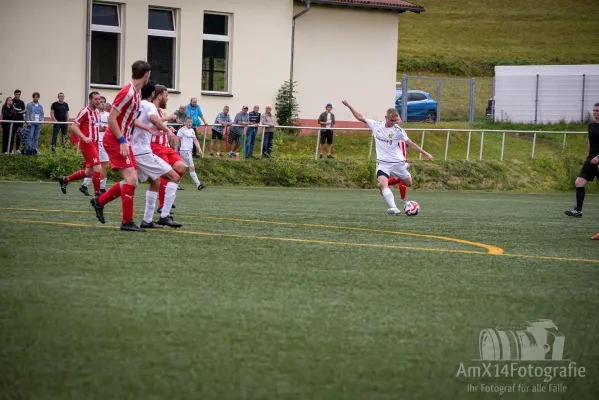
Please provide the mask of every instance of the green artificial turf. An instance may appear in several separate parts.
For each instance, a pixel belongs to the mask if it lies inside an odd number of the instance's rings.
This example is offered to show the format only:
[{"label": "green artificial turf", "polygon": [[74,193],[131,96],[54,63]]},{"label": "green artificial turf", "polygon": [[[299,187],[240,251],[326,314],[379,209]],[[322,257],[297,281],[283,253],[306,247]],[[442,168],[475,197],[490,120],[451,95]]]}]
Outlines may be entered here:
[{"label": "green artificial turf", "polygon": [[[497,393],[468,393],[468,385],[532,385],[566,384],[565,393],[507,393],[506,398],[597,398],[599,365],[599,243],[589,240],[598,230],[599,196],[588,195],[582,219],[569,219],[562,212],[573,206],[574,194],[556,195],[409,192],[409,198],[420,202],[421,214],[414,218],[386,216],[386,204],[376,190],[250,188],[236,187],[178,191],[174,216],[185,225],[182,231],[120,232],[120,201],[106,206],[107,228],[97,222],[87,199],[72,184],[66,197],[55,183],[0,182],[0,398],[48,399],[456,399],[497,398]],[[552,319],[565,336],[564,357],[586,368],[586,377],[556,378],[547,384],[542,378],[499,377],[469,378],[457,375],[460,364],[479,365],[478,337],[482,329],[516,324],[540,318]],[[401,235],[394,232],[455,238],[499,247],[510,256],[488,255],[485,248],[430,237]],[[140,185],[136,194],[136,221],[141,219],[146,185]],[[560,360],[548,365],[568,365]]]}]

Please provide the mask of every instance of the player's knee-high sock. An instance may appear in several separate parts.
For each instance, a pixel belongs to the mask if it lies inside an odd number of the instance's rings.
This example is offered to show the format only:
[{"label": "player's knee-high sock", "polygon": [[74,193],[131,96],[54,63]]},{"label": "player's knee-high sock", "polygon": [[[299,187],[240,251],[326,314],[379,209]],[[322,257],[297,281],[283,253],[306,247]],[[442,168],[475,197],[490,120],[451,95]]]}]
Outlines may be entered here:
[{"label": "player's knee-high sock", "polygon": [[99,205],[103,206],[121,196],[121,188],[122,182],[117,182],[119,183],[114,184],[109,190],[98,198],[98,201]]},{"label": "player's knee-high sock", "polygon": [[388,185],[391,186],[396,184],[402,181],[400,181],[400,180],[394,177],[391,177],[388,181]]},{"label": "player's knee-high sock", "polygon": [[578,211],[582,211],[583,204],[585,197],[585,187],[577,187],[576,190],[576,196],[577,204],[576,208]]},{"label": "player's knee-high sock", "polygon": [[66,183],[70,183],[71,181],[75,181],[83,179],[86,175],[86,171],[85,170],[82,170],[78,171],[65,178]]},{"label": "player's knee-high sock", "polygon": [[123,224],[133,219],[134,211],[134,201],[135,185],[123,184],[121,189],[122,197],[121,195],[122,205],[122,212]]},{"label": "player's knee-high sock", "polygon": [[168,182],[165,189],[165,199],[161,214],[161,218],[164,218],[170,215],[170,212],[176,196],[178,184],[173,182]]},{"label": "player's knee-high sock", "polygon": [[158,194],[159,193],[148,190],[147,192],[146,190],[146,203],[144,215],[144,219],[143,220],[148,223],[152,222],[157,199],[158,199]]},{"label": "player's knee-high sock", "polygon": [[88,177],[84,178],[83,182],[83,186],[84,186],[88,187],[93,181],[91,177]]},{"label": "player's knee-high sock", "polygon": [[100,191],[100,172],[95,172],[95,170],[92,174],[92,178],[94,189],[95,194],[98,195]]},{"label": "player's knee-high sock", "polygon": [[387,202],[390,208],[397,208],[395,203],[394,196],[392,192],[389,188],[386,188],[382,190],[382,194],[383,196]]},{"label": "player's knee-high sock", "polygon": [[404,200],[406,199],[407,188],[403,181],[399,181],[399,185],[400,197],[403,201]]},{"label": "player's knee-high sock", "polygon": [[196,186],[196,187],[200,186],[200,181],[195,171],[191,171],[190,174],[190,175]]},{"label": "player's knee-high sock", "polygon": [[103,178],[105,179],[101,179],[100,184],[100,189],[106,189],[107,178]]},{"label": "player's knee-high sock", "polygon": [[164,205],[165,197],[166,185],[168,184],[168,180],[167,180],[164,178],[160,178],[160,184],[158,200],[159,200],[159,206],[161,209]]}]

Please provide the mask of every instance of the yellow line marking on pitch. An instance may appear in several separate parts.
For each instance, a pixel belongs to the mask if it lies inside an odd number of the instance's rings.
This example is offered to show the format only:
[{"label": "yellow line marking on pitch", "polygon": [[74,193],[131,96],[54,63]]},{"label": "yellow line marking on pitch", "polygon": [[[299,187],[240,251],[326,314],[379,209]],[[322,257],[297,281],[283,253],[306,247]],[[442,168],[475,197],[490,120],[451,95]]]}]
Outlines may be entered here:
[{"label": "yellow line marking on pitch", "polygon": [[[229,221],[266,224],[293,226],[299,226],[315,228],[330,229],[347,230],[378,233],[408,236],[442,240],[468,245],[485,249],[489,254],[499,255],[505,253],[502,248],[482,243],[442,236],[404,232],[354,227],[314,224],[310,224],[286,222],[257,220],[225,217],[217,217],[183,214],[177,214],[178,216],[187,217]],[[0,208],[0,210],[26,211],[45,212],[83,213],[87,214],[90,212],[78,210],[51,210],[27,208]],[[105,212],[105,214],[120,214],[115,212]]]},{"label": "yellow line marking on pitch", "polygon": [[[432,252],[461,254],[478,255],[486,255],[502,257],[509,257],[559,261],[566,261],[581,262],[599,264],[599,260],[548,256],[540,256],[516,254],[494,254],[475,251],[446,249],[423,248],[408,246],[385,245],[377,244],[342,242],[292,238],[287,238],[260,236],[228,234],[181,230],[160,229],[152,231],[157,232],[187,234],[204,236],[267,240],[303,243],[338,245],[358,247],[366,247],[392,249],[397,249]],[[51,225],[75,227],[114,229],[119,229],[119,226],[103,225],[96,225],[73,223],[48,221],[4,218],[0,218],[1,221],[20,223],[29,223]]]}]

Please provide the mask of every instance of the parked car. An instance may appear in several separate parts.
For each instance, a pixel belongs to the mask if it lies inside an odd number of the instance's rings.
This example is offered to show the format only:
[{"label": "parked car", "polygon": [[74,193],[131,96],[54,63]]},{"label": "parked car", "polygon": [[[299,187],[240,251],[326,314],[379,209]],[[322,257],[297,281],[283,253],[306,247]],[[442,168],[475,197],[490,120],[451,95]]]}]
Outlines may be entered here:
[{"label": "parked car", "polygon": [[[438,107],[437,103],[428,92],[416,90],[408,90],[407,115],[407,121],[422,121],[432,123],[436,122]],[[396,96],[395,107],[401,115],[402,99],[402,89],[396,89]]]}]

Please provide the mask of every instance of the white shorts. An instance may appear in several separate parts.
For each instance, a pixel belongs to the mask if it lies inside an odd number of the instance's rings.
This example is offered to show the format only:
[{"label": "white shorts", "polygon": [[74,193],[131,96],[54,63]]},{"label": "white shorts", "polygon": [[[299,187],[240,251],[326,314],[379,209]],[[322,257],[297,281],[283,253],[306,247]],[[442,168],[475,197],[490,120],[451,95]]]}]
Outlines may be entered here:
[{"label": "white shorts", "polygon": [[109,160],[109,158],[107,153],[105,150],[103,145],[103,141],[99,141],[98,144],[98,150],[100,162],[108,162]]},{"label": "white shorts", "polygon": [[135,160],[137,168],[138,178],[139,182],[144,182],[150,179],[155,180],[160,177],[170,172],[172,168],[171,166],[159,157],[151,153],[147,153],[139,156],[135,155]]},{"label": "white shorts", "polygon": [[411,174],[407,170],[405,162],[389,163],[381,162],[377,162],[377,167],[376,171],[377,179],[382,173],[389,177],[393,176],[401,179],[406,179],[411,178]]},{"label": "white shorts", "polygon": [[193,151],[185,150],[181,150],[179,153],[184,163],[188,168],[193,167],[194,167],[192,152]]}]

